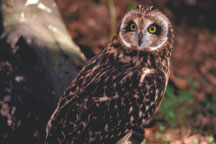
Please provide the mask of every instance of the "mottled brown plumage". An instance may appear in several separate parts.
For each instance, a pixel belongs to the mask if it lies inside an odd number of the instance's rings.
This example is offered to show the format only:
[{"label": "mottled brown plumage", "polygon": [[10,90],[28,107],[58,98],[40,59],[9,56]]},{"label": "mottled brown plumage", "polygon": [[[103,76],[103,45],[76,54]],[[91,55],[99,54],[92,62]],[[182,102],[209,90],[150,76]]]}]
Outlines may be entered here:
[{"label": "mottled brown plumage", "polygon": [[[115,143],[122,144],[127,141],[135,141],[139,142],[143,140],[144,136],[143,123],[151,117],[157,110],[160,104],[165,91],[168,80],[170,57],[173,46],[174,36],[172,27],[168,19],[158,10],[152,7],[146,8],[138,7],[130,11],[126,14],[118,31],[103,51],[89,61],[83,68],[72,82],[70,86],[66,91],[63,97],[60,98],[58,105],[47,126],[47,134],[46,143],[52,144],[56,143],[89,144],[113,144]],[[153,25],[160,30],[158,33],[150,33],[148,28]],[[132,23],[136,25],[136,29],[129,27]]]}]

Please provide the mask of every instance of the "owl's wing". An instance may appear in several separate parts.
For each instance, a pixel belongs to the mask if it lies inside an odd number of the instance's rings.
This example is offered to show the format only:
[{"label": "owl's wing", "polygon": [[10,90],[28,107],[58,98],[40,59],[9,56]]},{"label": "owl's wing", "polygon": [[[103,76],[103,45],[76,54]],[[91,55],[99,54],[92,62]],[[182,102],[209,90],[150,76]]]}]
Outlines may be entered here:
[{"label": "owl's wing", "polygon": [[56,121],[56,117],[58,116],[61,109],[67,106],[69,104],[67,103],[72,103],[72,101],[76,101],[76,98],[77,100],[79,96],[75,93],[81,93],[79,92],[83,91],[83,87],[85,87],[91,83],[89,82],[93,80],[97,77],[92,73],[97,69],[98,69],[99,63],[100,55],[102,54],[100,54],[94,57],[90,60],[88,62],[82,69],[71,83],[69,87],[66,90],[64,94],[64,95],[59,98],[58,103],[56,108],[52,114],[47,124],[46,129],[46,136],[47,138],[50,133],[50,130],[53,126],[53,122]]},{"label": "owl's wing", "polygon": [[[143,113],[141,117],[149,118],[153,110],[154,112],[157,104],[158,105],[161,98],[163,94],[166,81],[165,75],[161,71],[142,68],[128,68],[124,70],[119,70],[110,66],[109,68],[104,68],[102,72],[97,72],[97,75],[90,75],[91,81],[79,87],[81,89],[73,95],[72,99],[65,101],[64,100],[60,102],[56,111],[54,114],[55,115],[51,125],[52,130],[48,132],[49,137],[55,138],[61,136],[62,137],[70,135],[71,138],[76,139],[81,133],[87,135],[90,133],[85,131],[88,129],[97,130],[97,126],[101,133],[103,130],[99,128],[103,128],[109,123],[114,123],[112,127],[109,128],[110,136],[107,137],[112,137],[112,133],[116,133],[116,138],[122,137],[127,131],[124,130],[126,125],[128,125],[131,123],[131,119],[140,120],[140,115],[139,111],[147,112],[148,113]],[[122,128],[118,131],[111,131],[118,127]],[[80,79],[77,79],[76,82],[79,83]],[[102,120],[98,123],[97,119]],[[95,139],[91,137],[91,141]],[[109,115],[111,115],[111,119],[110,120]],[[98,134],[99,136],[104,134]],[[100,140],[97,138],[98,142]]]}]

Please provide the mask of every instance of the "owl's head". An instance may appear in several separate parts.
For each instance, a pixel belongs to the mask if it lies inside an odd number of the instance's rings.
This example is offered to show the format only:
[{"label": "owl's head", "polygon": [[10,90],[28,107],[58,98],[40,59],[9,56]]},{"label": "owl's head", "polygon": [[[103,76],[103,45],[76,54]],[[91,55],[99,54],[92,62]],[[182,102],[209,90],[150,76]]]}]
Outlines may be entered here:
[{"label": "owl's head", "polygon": [[126,13],[124,17],[120,26],[119,34],[121,42],[124,45],[129,48],[145,49],[148,50],[153,51],[158,49],[162,47],[166,44],[170,37],[172,37],[172,27],[170,22],[166,16],[161,12],[153,7],[146,8],[142,8],[140,5],[136,7],[138,8],[133,9]]}]

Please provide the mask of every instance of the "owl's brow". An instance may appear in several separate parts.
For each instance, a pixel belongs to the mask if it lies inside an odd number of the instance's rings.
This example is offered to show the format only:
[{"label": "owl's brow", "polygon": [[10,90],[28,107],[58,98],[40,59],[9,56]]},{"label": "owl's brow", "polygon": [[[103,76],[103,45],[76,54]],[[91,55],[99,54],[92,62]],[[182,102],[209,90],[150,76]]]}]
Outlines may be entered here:
[{"label": "owl's brow", "polygon": [[139,6],[138,4],[137,9],[139,9],[143,12],[147,9],[145,8],[140,5]]},{"label": "owl's brow", "polygon": [[137,5],[137,9],[141,10],[141,12],[147,13],[154,10],[155,8],[156,10],[155,6],[151,6],[146,8],[147,7],[142,7],[141,5]]}]

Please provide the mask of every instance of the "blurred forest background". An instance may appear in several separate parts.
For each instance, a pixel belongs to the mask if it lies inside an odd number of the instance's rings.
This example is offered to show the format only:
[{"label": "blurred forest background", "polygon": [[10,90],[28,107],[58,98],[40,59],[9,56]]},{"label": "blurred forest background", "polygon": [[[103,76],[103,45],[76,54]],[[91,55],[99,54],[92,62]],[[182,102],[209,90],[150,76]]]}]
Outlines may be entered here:
[{"label": "blurred forest background", "polygon": [[[159,111],[146,125],[146,138],[145,143],[202,144],[216,144],[216,41],[216,22],[215,18],[216,12],[216,0],[124,0],[56,0],[60,13],[73,40],[79,47],[82,53],[78,51],[77,54],[84,54],[87,59],[89,59],[101,51],[106,45],[119,25],[122,17],[129,10],[135,7],[139,4],[146,6],[154,5],[166,14],[170,19],[174,26],[175,34],[175,45],[172,57],[172,66],[169,84],[166,93]],[[84,63],[85,57],[77,58],[80,63],[64,54],[65,61],[74,61],[70,68],[72,68],[64,72],[66,81],[62,87],[60,91],[54,91],[58,85],[51,85],[49,80],[45,76],[50,74],[50,71],[46,72],[43,68],[37,68],[44,62],[38,63],[40,58],[30,46],[27,38],[19,31],[17,36],[11,36],[15,29],[7,31],[5,37],[4,16],[2,12],[0,31],[1,36],[0,45],[0,144],[25,143],[42,143],[45,135],[45,126],[56,104],[58,97],[63,94],[62,90],[66,88]],[[33,23],[38,29],[40,34],[40,25]],[[51,83],[58,83],[58,79]],[[52,79],[55,75],[49,76]],[[1,5],[5,2],[2,0]],[[63,66],[65,63],[61,61]]]}]

